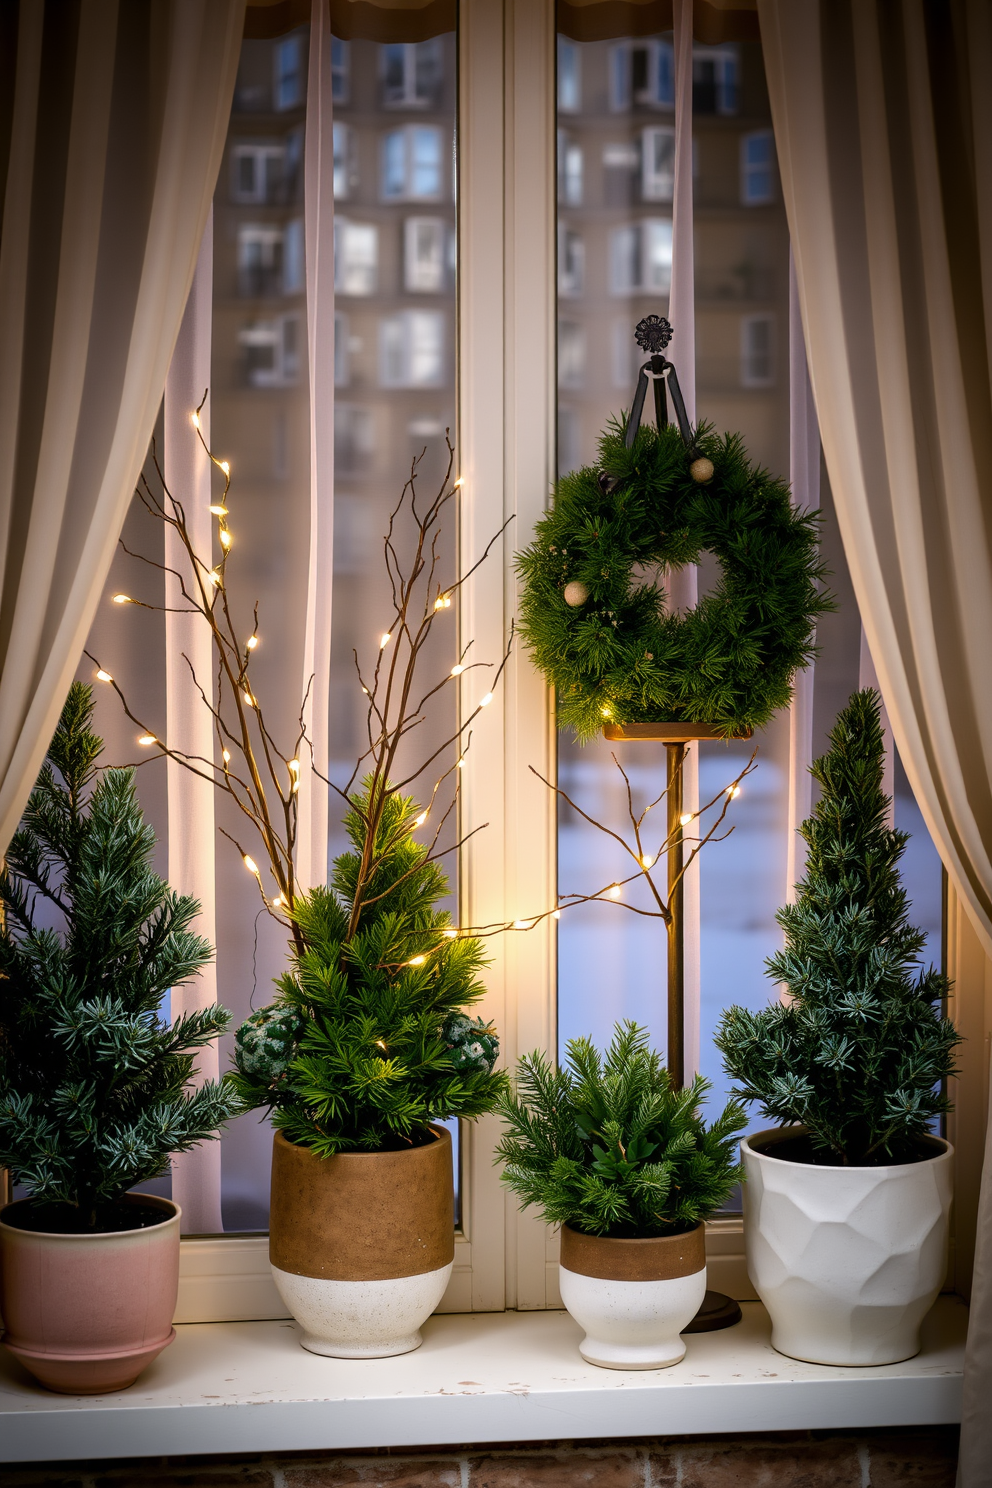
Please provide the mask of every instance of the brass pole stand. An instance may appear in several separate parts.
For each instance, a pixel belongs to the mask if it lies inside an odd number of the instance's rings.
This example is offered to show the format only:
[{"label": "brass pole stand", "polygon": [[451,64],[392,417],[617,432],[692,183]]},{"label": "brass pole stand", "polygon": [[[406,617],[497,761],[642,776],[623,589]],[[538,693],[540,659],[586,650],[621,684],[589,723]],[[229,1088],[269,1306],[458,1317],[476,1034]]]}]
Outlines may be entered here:
[{"label": "brass pole stand", "polygon": [[[681,877],[684,865],[683,802],[683,777],[688,743],[702,739],[717,739],[725,737],[710,726],[687,723],[608,725],[603,734],[610,741],[650,740],[665,742],[667,769],[667,867],[669,920],[668,929],[667,1027],[668,1031],[667,1067],[674,1087],[681,1090],[685,1084],[684,919],[684,881]],[[727,1328],[740,1321],[742,1315],[739,1303],[724,1294],[708,1289],[698,1313],[683,1332],[692,1333]]]}]

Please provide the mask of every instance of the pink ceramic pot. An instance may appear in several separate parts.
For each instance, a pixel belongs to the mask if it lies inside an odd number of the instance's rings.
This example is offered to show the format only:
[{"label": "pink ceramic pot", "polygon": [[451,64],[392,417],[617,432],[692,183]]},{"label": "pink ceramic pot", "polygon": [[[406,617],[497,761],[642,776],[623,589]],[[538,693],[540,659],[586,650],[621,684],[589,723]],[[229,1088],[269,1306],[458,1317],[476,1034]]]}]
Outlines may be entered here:
[{"label": "pink ceramic pot", "polygon": [[[121,1390],[131,1385],[146,1366],[176,1337],[172,1322],[178,1293],[180,1210],[176,1203],[146,1195],[125,1195],[125,1201],[162,1210],[163,1222],[149,1228],[92,1234],[35,1233],[0,1221],[0,1309],[5,1329],[2,1342],[41,1383],[53,1390],[70,1394],[90,1394]],[[11,1205],[3,1213],[9,1217],[20,1205]]]}]

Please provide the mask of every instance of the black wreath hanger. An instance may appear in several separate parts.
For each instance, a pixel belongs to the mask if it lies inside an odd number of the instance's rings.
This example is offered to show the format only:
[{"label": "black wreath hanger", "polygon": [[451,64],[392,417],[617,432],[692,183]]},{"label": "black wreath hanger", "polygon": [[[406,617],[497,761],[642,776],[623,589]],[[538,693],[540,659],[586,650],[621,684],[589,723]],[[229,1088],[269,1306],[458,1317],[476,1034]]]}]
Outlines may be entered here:
[{"label": "black wreath hanger", "polygon": [[680,432],[688,450],[693,447],[693,438],[675,366],[664,354],[673,334],[673,327],[667,318],[654,313],[643,318],[635,327],[635,341],[650,356],[641,366],[625,434],[625,446],[631,449],[641,423],[649,380],[653,382],[656,424],[660,430],[669,423],[666,386],[670,391]]}]

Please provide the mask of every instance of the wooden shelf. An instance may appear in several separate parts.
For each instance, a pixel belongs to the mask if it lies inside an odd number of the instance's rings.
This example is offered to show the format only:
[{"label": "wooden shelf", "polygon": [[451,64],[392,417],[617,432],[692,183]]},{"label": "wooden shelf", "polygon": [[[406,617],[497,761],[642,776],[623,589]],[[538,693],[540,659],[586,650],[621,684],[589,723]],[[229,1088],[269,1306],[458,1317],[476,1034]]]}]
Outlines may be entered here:
[{"label": "wooden shelf", "polygon": [[655,741],[669,743],[685,743],[703,740],[721,740],[725,742],[750,739],[753,731],[749,729],[734,736],[731,740],[717,727],[698,723],[686,722],[664,722],[655,722],[605,725],[603,731],[604,737],[609,741]]}]

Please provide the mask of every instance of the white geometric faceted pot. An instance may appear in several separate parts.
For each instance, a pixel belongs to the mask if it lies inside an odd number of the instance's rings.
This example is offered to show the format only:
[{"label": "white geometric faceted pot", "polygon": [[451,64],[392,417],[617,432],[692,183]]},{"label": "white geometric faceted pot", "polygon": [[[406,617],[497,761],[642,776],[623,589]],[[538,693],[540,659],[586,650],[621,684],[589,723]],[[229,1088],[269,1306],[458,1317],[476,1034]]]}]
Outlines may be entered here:
[{"label": "white geometric faceted pot", "polygon": [[627,1370],[659,1369],[679,1363],[687,1348],[680,1334],[699,1310],[706,1292],[704,1230],[701,1224],[688,1234],[648,1239],[617,1239],[584,1235],[565,1226],[561,1230],[560,1291],[566,1309],[587,1333],[578,1347],[583,1358],[599,1367]]},{"label": "white geometric faceted pot", "polygon": [[787,1356],[820,1364],[860,1366],[894,1363],[913,1357],[920,1349],[920,1324],[934,1302],[945,1279],[952,1184],[950,1143],[934,1137],[922,1139],[933,1155],[917,1162],[876,1167],[821,1166],[776,1157],[776,1149],[806,1134],[800,1126],[756,1133],[741,1142],[746,1178],[744,1189],[744,1232],[749,1276],[772,1321],[772,1346]]},{"label": "white geometric faceted pot", "polygon": [[384,1357],[412,1351],[422,1343],[420,1328],[441,1301],[453,1268],[454,1242],[452,1143],[447,1129],[432,1127],[428,1143],[401,1151],[340,1154],[325,1158],[288,1141],[280,1131],[274,1137],[269,1250],[273,1279],[287,1308],[303,1328],[302,1346],[314,1353],[353,1359]]}]

